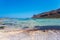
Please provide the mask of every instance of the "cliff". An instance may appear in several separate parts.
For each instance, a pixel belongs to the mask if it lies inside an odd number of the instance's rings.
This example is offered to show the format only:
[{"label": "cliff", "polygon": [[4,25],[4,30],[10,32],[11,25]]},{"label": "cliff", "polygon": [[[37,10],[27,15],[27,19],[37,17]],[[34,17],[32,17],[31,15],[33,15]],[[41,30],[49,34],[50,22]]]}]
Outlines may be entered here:
[{"label": "cliff", "polygon": [[32,18],[60,18],[60,9],[56,9],[58,10],[54,10],[47,12],[42,13],[35,15],[34,14]]}]

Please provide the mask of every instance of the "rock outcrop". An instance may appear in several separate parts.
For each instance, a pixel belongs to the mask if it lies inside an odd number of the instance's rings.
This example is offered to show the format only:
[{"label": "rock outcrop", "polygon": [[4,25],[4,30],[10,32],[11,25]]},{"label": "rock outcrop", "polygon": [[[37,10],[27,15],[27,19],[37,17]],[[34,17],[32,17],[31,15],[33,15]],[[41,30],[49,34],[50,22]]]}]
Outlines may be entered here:
[{"label": "rock outcrop", "polygon": [[34,14],[32,18],[60,18],[60,9],[56,9],[58,10],[54,10],[47,12],[42,13],[35,15]]}]

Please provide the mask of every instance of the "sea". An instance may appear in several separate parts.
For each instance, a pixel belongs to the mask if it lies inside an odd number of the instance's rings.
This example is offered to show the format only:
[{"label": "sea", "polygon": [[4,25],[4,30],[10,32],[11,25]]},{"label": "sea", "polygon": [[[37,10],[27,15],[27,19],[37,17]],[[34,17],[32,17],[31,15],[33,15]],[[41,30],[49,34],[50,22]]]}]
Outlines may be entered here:
[{"label": "sea", "polygon": [[60,18],[42,18],[38,19],[34,18],[35,19],[31,18],[4,18],[6,19],[1,19],[0,22],[0,24],[5,25],[6,25],[11,28],[14,28],[19,29],[17,28],[21,29],[30,28],[32,29],[36,27],[37,26],[60,26]]}]

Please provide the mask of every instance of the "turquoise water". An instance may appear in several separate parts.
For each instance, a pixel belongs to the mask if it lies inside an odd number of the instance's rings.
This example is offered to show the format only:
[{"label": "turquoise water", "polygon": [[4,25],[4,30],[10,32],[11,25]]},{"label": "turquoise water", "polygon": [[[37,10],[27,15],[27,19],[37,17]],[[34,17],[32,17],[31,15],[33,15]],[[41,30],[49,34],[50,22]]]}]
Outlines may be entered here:
[{"label": "turquoise water", "polygon": [[28,19],[30,18],[24,19],[20,18],[22,19],[18,18],[14,19],[13,18],[11,19],[4,19],[2,22],[6,25],[13,27],[20,28],[29,27],[30,28],[34,28],[36,26],[52,26],[50,25],[54,26],[57,25],[55,26],[60,26],[60,19],[52,19],[54,18],[50,19],[30,19],[32,18]]}]

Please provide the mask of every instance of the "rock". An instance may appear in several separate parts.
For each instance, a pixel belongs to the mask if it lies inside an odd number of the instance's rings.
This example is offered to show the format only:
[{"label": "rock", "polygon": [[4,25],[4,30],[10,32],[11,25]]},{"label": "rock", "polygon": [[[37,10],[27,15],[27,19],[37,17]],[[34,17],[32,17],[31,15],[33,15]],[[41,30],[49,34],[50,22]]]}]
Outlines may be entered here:
[{"label": "rock", "polygon": [[4,29],[5,27],[4,26],[0,26],[0,29]]},{"label": "rock", "polygon": [[54,10],[47,12],[42,13],[35,15],[34,14],[32,18],[60,18],[60,9],[56,9],[58,10]]}]

